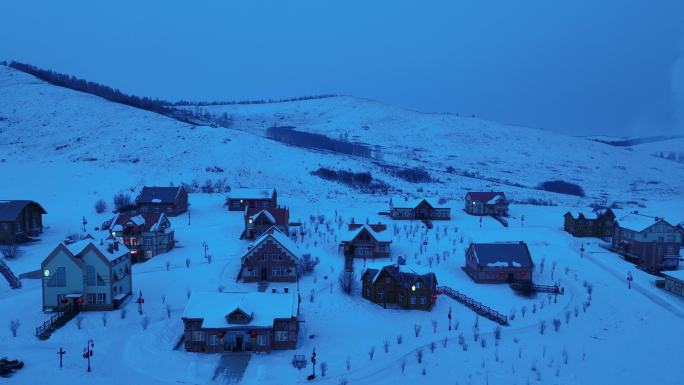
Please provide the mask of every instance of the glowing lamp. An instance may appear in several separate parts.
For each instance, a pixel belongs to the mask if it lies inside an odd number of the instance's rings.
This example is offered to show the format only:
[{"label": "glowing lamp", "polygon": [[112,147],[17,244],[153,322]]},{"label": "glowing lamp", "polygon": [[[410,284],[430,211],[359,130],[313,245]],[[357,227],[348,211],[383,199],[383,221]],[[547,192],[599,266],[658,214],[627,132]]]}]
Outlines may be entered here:
[{"label": "glowing lamp", "polygon": [[414,285],[412,285],[411,288],[412,291],[416,291],[416,286]]},{"label": "glowing lamp", "polygon": [[49,269],[45,269],[43,272],[44,277],[48,277],[50,276],[50,272]]}]

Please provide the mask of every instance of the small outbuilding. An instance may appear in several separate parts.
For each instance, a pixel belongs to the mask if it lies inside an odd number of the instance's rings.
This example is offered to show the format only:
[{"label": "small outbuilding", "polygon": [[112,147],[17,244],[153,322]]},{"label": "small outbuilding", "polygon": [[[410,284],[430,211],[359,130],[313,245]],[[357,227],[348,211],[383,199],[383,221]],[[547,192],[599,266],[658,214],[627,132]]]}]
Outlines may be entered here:
[{"label": "small outbuilding", "polygon": [[479,283],[510,283],[514,282],[523,283],[531,283],[534,265],[527,244],[523,242],[499,242],[495,243],[471,243],[466,252],[466,259],[465,272],[475,281]]}]

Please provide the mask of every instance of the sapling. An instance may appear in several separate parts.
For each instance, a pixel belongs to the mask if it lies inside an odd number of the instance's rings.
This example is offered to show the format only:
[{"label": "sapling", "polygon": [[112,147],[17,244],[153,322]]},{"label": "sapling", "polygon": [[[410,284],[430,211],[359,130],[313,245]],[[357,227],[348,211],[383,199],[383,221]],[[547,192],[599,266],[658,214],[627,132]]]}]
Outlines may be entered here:
[{"label": "sapling", "polygon": [[417,324],[414,324],[414,334],[416,338],[419,337],[421,330],[421,326]]},{"label": "sapling", "polygon": [[423,359],[423,350],[421,349],[419,349],[416,353],[417,362],[420,364],[422,363]]},{"label": "sapling", "polygon": [[372,361],[375,353],[375,346],[371,346],[371,348],[369,350],[368,354],[371,361]]},{"label": "sapling", "polygon": [[18,330],[21,325],[21,323],[19,319],[15,318],[15,319],[10,320],[9,324],[9,328],[13,337],[16,337],[17,335]]},{"label": "sapling", "polygon": [[383,342],[383,347],[385,352],[387,353],[389,350],[389,345],[390,343],[388,339],[385,339]]}]

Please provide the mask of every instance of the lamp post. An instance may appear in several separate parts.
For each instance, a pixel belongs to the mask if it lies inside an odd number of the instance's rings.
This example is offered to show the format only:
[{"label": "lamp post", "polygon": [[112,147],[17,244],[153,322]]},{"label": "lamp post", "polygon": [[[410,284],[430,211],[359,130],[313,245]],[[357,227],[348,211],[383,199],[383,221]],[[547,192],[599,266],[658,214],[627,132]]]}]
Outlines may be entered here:
[{"label": "lamp post", "polygon": [[85,348],[84,349],[83,357],[87,360],[88,366],[86,371],[91,372],[91,366],[90,359],[94,353],[93,349],[94,347],[94,343],[92,339],[89,339]]},{"label": "lamp post", "polygon": [[450,306],[448,314],[448,330],[451,330],[452,328],[451,322],[452,320],[452,311]]},{"label": "lamp post", "polygon": [[313,378],[315,378],[315,374],[316,358],[316,354],[315,349],[314,347],[313,352],[311,357],[312,367],[312,374]]},{"label": "lamp post", "polygon": [[140,290],[138,300],[137,298],[136,303],[138,303],[138,308],[140,316],[141,315],[143,314],[143,310],[142,305],[144,303],[144,299],[141,291]]},{"label": "lamp post", "polygon": [[583,258],[583,254],[585,250],[584,245],[582,242],[580,249],[580,254],[582,259]]},{"label": "lamp post", "polygon": [[203,245],[204,254],[204,258],[207,259],[208,245],[205,240],[205,242],[203,242],[202,247]]},{"label": "lamp post", "polygon": [[86,232],[86,229],[87,221],[84,215],[82,219],[83,232]]}]

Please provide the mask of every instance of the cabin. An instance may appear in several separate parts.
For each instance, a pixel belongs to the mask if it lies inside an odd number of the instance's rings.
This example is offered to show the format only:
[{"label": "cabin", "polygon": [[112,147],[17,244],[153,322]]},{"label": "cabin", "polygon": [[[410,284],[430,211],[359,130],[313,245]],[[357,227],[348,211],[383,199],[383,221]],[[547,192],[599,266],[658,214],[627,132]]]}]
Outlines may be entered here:
[{"label": "cabin", "polygon": [[102,228],[105,230],[109,230],[111,235],[127,246],[131,253],[133,263],[143,262],[153,257],[170,251],[175,245],[175,233],[168,218],[165,213],[138,213],[131,211],[116,214],[112,219],[108,228]]},{"label": "cabin", "polygon": [[444,207],[440,207],[434,202],[425,198],[413,199],[397,197],[389,199],[389,213],[391,218],[397,220],[450,220],[450,208]]},{"label": "cabin", "polygon": [[118,308],[132,292],[131,255],[127,247],[118,240],[110,238],[99,240],[88,238],[69,244],[61,243],[45,258],[41,264],[43,311],[65,311],[75,307],[84,310],[112,310]]},{"label": "cabin", "polygon": [[635,211],[617,219],[614,228],[611,247],[612,250],[624,256],[626,260],[634,263],[640,268],[649,272],[665,270],[676,270],[679,264],[680,254],[680,248],[682,244],[682,233],[663,218],[641,214]]},{"label": "cabin", "polygon": [[188,209],[188,195],[184,187],[149,187],[145,186],[135,200],[135,206],[137,211],[142,214],[151,213],[164,213],[169,217],[174,217],[186,212]]},{"label": "cabin", "polygon": [[471,243],[466,251],[465,256],[466,261],[465,270],[468,275],[477,283],[519,283],[528,284],[532,283],[532,274],[534,266],[527,244],[523,242],[497,242],[495,243]]},{"label": "cabin", "polygon": [[261,209],[266,208],[274,208],[278,207],[277,200],[277,193],[275,188],[237,188],[231,190],[230,194],[227,200],[228,211],[243,211],[247,208],[257,208]]},{"label": "cabin", "polygon": [[612,210],[610,208],[594,211],[595,218],[588,218],[581,212],[576,215],[568,211],[564,216],[564,230],[576,237],[587,237],[608,238],[612,236],[613,230],[615,223],[615,215]]},{"label": "cabin", "polygon": [[403,265],[396,264],[383,267],[379,269],[369,268],[364,271],[361,278],[362,284],[362,297],[384,307],[412,310],[422,310],[429,311],[436,301],[437,287],[437,280],[434,273],[419,274]]},{"label": "cabin", "polygon": [[0,244],[13,244],[27,241],[32,237],[39,235],[42,231],[43,226],[42,217],[46,212],[41,205],[34,201],[28,200],[0,200]]},{"label": "cabin", "polygon": [[346,231],[341,236],[341,240],[340,247],[343,251],[344,257],[359,258],[385,258],[390,256],[391,235],[385,224],[379,223],[377,224],[349,224]]},{"label": "cabin", "polygon": [[187,352],[217,353],[230,352],[268,352],[275,350],[296,349],[299,329],[298,316],[298,301],[294,292],[284,293],[251,292],[247,293],[225,292],[193,292],[183,312],[182,319],[184,326],[184,345]]},{"label": "cabin", "polygon": [[301,256],[299,248],[287,234],[282,232],[275,227],[271,227],[257,238],[253,243],[249,245],[248,249],[241,258],[242,269],[240,274],[245,282],[297,282],[297,271],[300,265],[300,260]]},{"label": "cabin", "polygon": [[471,215],[476,215],[483,216],[487,215],[492,216],[504,217],[509,215],[509,202],[506,197],[505,193],[492,191],[488,192],[468,192],[465,197],[465,212]]},{"label": "cabin", "polygon": [[666,271],[662,273],[664,278],[665,282],[664,288],[669,291],[679,296],[684,297],[684,270],[677,270],[673,271]]},{"label": "cabin", "polygon": [[275,227],[282,232],[286,234],[289,232],[289,209],[285,208],[273,208],[269,207],[265,208],[245,207],[244,214],[244,230],[240,239],[248,239],[252,240],[257,238],[266,231],[272,227]]}]

